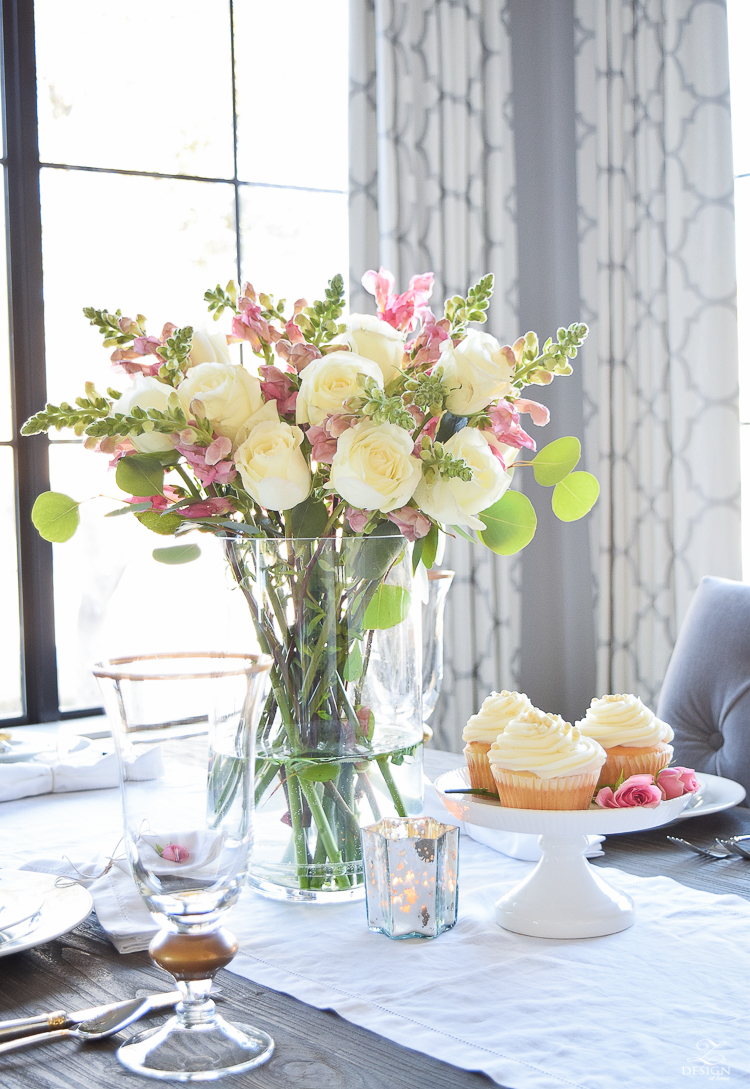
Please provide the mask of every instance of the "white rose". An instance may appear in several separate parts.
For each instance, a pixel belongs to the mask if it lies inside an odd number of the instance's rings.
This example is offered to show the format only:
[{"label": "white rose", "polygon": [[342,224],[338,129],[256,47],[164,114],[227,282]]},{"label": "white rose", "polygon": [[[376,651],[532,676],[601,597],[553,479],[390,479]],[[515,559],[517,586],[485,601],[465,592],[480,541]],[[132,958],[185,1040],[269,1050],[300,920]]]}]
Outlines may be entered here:
[{"label": "white rose", "polygon": [[[490,443],[483,433],[476,429],[466,427],[448,439],[443,448],[455,458],[462,458],[473,470],[472,480],[468,482],[457,478],[446,479],[440,476],[434,484],[429,484],[422,478],[414,494],[415,501],[423,512],[444,525],[459,525],[481,530],[486,527],[474,516],[492,505],[504,494],[511,482],[511,476],[503,467],[499,459],[493,454]],[[506,464],[513,459],[509,453]],[[496,445],[502,452],[507,448]]]},{"label": "white rose", "polygon": [[497,339],[489,334],[471,329],[457,347],[449,346],[442,352],[439,363],[443,368],[443,383],[447,389],[452,390],[446,400],[447,409],[456,415],[469,415],[479,411],[495,400],[510,392],[515,363],[503,351]]},{"label": "white rose", "polygon": [[262,403],[260,380],[249,374],[242,365],[206,362],[190,368],[187,377],[182,380],[177,389],[181,404],[186,416],[190,417],[190,403],[196,398],[204,405],[206,415],[217,434],[234,440],[238,431],[248,418],[259,409]]},{"label": "white rose", "polygon": [[359,375],[373,378],[379,387],[383,389],[383,377],[380,369],[376,363],[351,352],[333,352],[308,364],[301,373],[301,385],[296,404],[296,423],[322,424],[328,415],[344,412],[344,403],[349,397],[361,395],[362,389],[357,380]]},{"label": "white rose", "polygon": [[421,462],[412,453],[414,443],[411,434],[405,429],[390,423],[375,424],[367,419],[340,435],[331,468],[331,485],[340,496],[354,507],[387,513],[404,505],[412,496],[421,478]]},{"label": "white rose", "polygon": [[250,434],[235,452],[234,459],[245,488],[255,501],[267,509],[284,510],[292,508],[307,498],[310,490],[311,479],[309,467],[300,447],[304,438],[302,430],[277,419],[276,421],[268,420],[256,424]]},{"label": "white rose", "polygon": [[[168,406],[168,398],[173,391],[172,387],[151,376],[136,375],[130,390],[126,391],[115,403],[114,411],[128,416],[135,406],[144,410],[153,409],[165,412]],[[172,450],[173,446],[169,435],[153,432],[145,432],[141,435],[131,436],[131,440],[136,449],[144,454]]]},{"label": "white rose", "polygon": [[232,360],[228,348],[226,335],[217,333],[208,333],[204,330],[194,330],[192,339],[190,357],[190,365],[193,366],[208,362],[218,362],[224,364],[231,364]]},{"label": "white rose", "polygon": [[399,331],[386,322],[375,316],[360,314],[351,314],[347,326],[346,338],[353,352],[378,364],[386,385],[401,372],[403,367],[404,347],[404,337]]}]

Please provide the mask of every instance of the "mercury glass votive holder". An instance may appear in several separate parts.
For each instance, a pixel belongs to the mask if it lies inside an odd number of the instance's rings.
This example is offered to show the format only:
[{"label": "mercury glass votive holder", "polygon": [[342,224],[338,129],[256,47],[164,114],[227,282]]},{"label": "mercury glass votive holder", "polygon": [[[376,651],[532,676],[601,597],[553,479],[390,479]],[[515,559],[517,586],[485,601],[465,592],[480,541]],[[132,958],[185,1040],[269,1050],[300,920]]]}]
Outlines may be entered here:
[{"label": "mercury glass votive holder", "polygon": [[434,938],[454,926],[457,918],[458,882],[459,829],[428,817],[385,819],[361,829],[361,833],[368,925],[371,930],[383,933],[394,939],[419,938]]}]

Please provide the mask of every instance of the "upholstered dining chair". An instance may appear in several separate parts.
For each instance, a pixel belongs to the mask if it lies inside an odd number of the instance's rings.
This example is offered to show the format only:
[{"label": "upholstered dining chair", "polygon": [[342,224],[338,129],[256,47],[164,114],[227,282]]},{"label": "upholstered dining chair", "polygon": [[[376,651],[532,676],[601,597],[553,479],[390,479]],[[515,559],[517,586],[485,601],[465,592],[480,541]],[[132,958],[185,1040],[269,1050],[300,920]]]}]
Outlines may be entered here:
[{"label": "upholstered dining chair", "polygon": [[730,778],[742,784],[750,794],[750,585],[714,577],[704,577],[697,588],[678,636],[662,687],[657,712],[658,717],[671,724],[675,733],[675,763]]}]

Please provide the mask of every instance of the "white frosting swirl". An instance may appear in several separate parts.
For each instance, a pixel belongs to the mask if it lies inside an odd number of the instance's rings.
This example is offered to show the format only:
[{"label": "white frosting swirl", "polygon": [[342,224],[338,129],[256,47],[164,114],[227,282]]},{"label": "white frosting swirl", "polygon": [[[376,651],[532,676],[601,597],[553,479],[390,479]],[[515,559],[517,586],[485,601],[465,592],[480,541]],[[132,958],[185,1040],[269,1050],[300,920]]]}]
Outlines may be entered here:
[{"label": "white frosting swirl", "polygon": [[473,742],[493,743],[511,719],[532,708],[532,703],[526,694],[504,690],[499,693],[493,692],[484,700],[479,711],[468,720],[463,732],[463,740],[468,743]]},{"label": "white frosting swirl", "polygon": [[534,708],[509,721],[504,731],[491,746],[488,755],[491,764],[507,770],[532,772],[543,780],[598,771],[606,760],[606,752],[594,739],[586,737],[559,716],[546,714]]},{"label": "white frosting swirl", "polygon": [[645,706],[639,698],[630,694],[611,694],[593,699],[584,719],[577,723],[582,734],[596,739],[607,749],[617,746],[645,748],[654,746],[662,742],[668,743],[673,740],[674,732],[668,724],[657,718],[651,710]]}]

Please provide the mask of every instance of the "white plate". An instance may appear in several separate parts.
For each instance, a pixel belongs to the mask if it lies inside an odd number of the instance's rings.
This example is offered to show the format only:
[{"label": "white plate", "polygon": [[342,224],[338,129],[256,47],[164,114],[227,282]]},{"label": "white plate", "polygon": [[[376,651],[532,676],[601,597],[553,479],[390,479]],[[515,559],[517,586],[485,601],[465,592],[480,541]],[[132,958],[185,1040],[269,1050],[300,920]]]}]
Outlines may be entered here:
[{"label": "white plate", "polygon": [[746,795],[746,790],[742,785],[730,779],[706,773],[700,772],[695,774],[700,784],[701,789],[693,798],[684,811],[675,819],[682,820],[717,813],[737,805],[743,801]]},{"label": "white plate", "polygon": [[[11,750],[0,753],[0,763],[10,763],[22,761],[29,761],[39,755],[57,752],[58,744],[58,734],[37,732],[33,734],[27,733],[21,737],[11,738],[10,742]],[[88,747],[91,743],[90,739],[83,737],[79,737],[74,742],[67,751],[76,752]]]},{"label": "white plate", "polygon": [[656,827],[673,821],[682,812],[689,799],[689,795],[665,801],[655,808],[640,807],[605,809],[592,805],[589,809],[560,811],[521,809],[502,806],[498,800],[467,794],[451,794],[444,791],[470,786],[468,767],[461,767],[437,777],[434,786],[444,804],[455,817],[471,824],[512,832],[559,836],[575,836],[581,834],[609,834],[629,832]]},{"label": "white plate", "polygon": [[16,889],[26,888],[30,893],[38,893],[42,899],[38,922],[30,932],[0,945],[0,957],[23,951],[48,942],[72,930],[87,918],[94,906],[90,893],[79,884],[56,886],[57,876],[27,871],[16,871],[2,870],[2,878],[12,881]]},{"label": "white plate", "polygon": [[0,871],[0,932],[6,932],[30,920],[39,913],[43,903],[44,897],[39,890],[28,889],[26,882],[19,883],[15,874],[6,872]]}]

